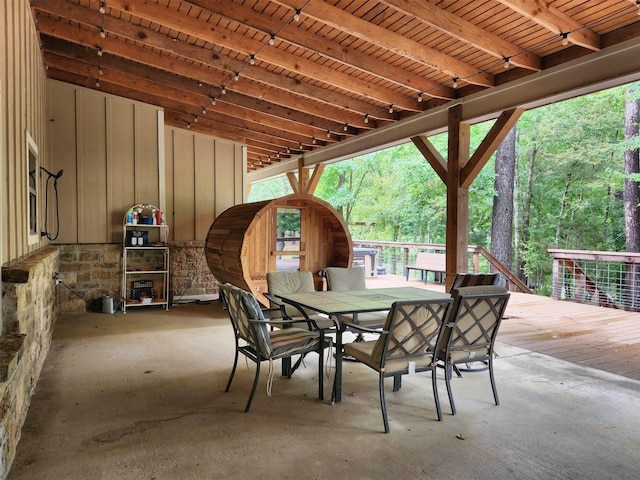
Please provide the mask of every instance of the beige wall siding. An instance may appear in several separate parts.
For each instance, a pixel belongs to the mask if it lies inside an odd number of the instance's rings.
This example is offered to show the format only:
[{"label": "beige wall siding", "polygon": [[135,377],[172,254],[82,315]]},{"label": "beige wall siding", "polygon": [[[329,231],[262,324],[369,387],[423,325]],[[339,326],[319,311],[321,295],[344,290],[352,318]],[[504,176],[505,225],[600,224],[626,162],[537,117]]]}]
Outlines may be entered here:
[{"label": "beige wall siding", "polygon": [[185,130],[172,127],[165,127],[165,155],[167,183],[166,207],[171,239],[178,241],[205,240],[211,223],[223,211],[231,206],[245,201],[244,187],[246,164],[246,150],[244,146]]},{"label": "beige wall siding", "polygon": [[[1,150],[0,155],[2,174],[1,202],[2,214],[1,240],[2,263],[16,259],[41,247],[47,242],[45,238],[32,245],[28,243],[28,200],[26,179],[27,161],[27,131],[31,136],[38,148],[40,165],[48,167],[45,109],[46,101],[46,82],[42,60],[39,48],[39,41],[32,18],[28,0],[13,0],[8,2],[0,2],[0,78],[2,84],[0,104],[3,119],[0,146]],[[40,187],[39,223],[42,227],[44,198],[43,193],[43,176],[38,176]]]},{"label": "beige wall siding", "polygon": [[122,241],[122,221],[127,209],[137,203],[160,204],[159,165],[159,123],[158,108],[50,79],[49,88],[52,147],[51,156],[56,169],[64,169],[64,174],[58,181],[60,204],[60,233],[56,243],[117,243]]}]

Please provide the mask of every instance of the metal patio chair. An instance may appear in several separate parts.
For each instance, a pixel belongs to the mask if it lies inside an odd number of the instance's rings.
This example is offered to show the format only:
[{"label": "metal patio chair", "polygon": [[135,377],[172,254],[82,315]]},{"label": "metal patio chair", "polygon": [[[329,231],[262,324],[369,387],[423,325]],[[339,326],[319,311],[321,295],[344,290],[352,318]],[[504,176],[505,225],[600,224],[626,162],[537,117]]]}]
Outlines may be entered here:
[{"label": "metal patio chair", "polygon": [[[236,369],[240,352],[256,364],[256,372],[248,401],[245,408],[246,413],[250,409],[259,378],[260,366],[263,361],[269,361],[269,375],[267,385],[267,393],[271,397],[271,387],[273,376],[273,362],[278,359],[287,359],[295,355],[305,355],[310,352],[317,352],[319,356],[318,363],[318,380],[319,398],[323,399],[324,386],[323,367],[323,350],[331,344],[330,340],[325,338],[323,331],[311,331],[306,328],[306,321],[265,319],[259,303],[253,294],[228,283],[220,286],[220,291],[234,330],[235,346],[235,358],[225,392],[229,391]],[[305,328],[296,327],[301,323],[305,324]],[[270,329],[271,325],[277,328]]]},{"label": "metal patio chair", "polygon": [[374,340],[345,344],[344,352],[378,372],[379,380],[379,393],[385,433],[389,433],[389,428],[384,389],[384,378],[394,377],[394,392],[396,382],[402,375],[419,372],[430,371],[432,376],[432,386],[438,421],[442,416],[436,383],[436,365],[434,358],[437,342],[451,305],[452,299],[441,299],[439,300],[409,301],[399,301],[394,303],[387,316],[383,330],[375,330],[355,325],[351,327],[380,335]]}]

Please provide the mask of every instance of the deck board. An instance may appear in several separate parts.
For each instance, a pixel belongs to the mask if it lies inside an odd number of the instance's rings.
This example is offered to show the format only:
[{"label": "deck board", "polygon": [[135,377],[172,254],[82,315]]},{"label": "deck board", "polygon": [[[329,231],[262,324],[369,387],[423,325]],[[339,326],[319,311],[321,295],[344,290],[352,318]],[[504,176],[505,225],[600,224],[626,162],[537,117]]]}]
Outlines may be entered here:
[{"label": "deck board", "polygon": [[[626,311],[556,300],[541,296],[512,292],[498,336],[498,341],[504,343],[555,357],[581,365],[640,380],[640,313]],[[369,287],[374,287],[407,285],[441,291],[443,286],[431,283],[424,285],[419,279],[406,281],[403,276],[385,275],[367,281]]]}]

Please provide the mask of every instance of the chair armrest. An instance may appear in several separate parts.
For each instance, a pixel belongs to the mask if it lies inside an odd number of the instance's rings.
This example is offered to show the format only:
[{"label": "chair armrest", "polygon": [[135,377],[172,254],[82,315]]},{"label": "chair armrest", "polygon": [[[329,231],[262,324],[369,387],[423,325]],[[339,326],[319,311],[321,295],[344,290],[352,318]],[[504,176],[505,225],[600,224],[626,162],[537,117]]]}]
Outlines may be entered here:
[{"label": "chair armrest", "polygon": [[364,333],[385,334],[389,333],[388,332],[388,331],[381,329],[376,329],[348,322],[344,322],[344,326],[349,329],[356,330],[360,331]]}]

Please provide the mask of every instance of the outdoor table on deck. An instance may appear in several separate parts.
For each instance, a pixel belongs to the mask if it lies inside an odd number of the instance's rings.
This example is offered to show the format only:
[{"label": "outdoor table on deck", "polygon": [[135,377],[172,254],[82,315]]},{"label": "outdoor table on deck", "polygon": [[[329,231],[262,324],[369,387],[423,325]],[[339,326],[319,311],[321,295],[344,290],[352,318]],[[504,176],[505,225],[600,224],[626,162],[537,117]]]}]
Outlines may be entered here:
[{"label": "outdoor table on deck", "polygon": [[341,315],[389,310],[394,302],[399,301],[430,300],[434,299],[451,298],[448,293],[438,292],[412,287],[391,287],[389,288],[375,288],[362,290],[340,291],[319,291],[306,293],[286,294],[276,295],[284,302],[302,308],[313,310],[319,313],[327,315],[336,319],[339,326],[336,335],[336,359],[335,390],[332,399],[336,402],[341,402],[342,380],[342,335],[345,329]]}]

